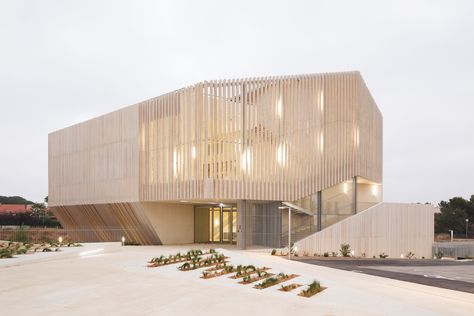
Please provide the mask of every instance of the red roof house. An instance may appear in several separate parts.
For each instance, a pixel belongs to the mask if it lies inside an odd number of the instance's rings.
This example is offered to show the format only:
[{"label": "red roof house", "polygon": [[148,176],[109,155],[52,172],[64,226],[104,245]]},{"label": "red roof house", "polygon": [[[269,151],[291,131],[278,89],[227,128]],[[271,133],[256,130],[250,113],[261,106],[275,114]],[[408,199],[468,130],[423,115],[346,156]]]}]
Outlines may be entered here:
[{"label": "red roof house", "polygon": [[33,205],[12,204],[0,204],[0,214],[9,213],[22,213],[31,211],[31,206]]}]

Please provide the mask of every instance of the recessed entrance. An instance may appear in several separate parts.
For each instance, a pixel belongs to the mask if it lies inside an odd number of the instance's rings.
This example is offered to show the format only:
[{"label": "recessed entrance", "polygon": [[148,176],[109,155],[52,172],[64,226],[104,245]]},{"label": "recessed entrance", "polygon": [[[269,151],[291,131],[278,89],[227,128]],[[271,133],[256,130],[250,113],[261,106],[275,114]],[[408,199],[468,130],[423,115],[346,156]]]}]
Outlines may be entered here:
[{"label": "recessed entrance", "polygon": [[231,205],[223,205],[221,206],[195,206],[194,212],[195,224],[195,228],[194,232],[195,238],[195,242],[200,242],[231,243],[236,243],[237,235],[237,210],[235,206]]}]

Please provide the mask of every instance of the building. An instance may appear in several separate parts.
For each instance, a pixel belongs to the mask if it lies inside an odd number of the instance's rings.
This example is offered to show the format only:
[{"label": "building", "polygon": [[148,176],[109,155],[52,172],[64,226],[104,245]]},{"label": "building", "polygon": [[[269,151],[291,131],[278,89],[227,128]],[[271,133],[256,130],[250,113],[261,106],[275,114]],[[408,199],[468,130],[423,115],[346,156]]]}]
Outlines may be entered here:
[{"label": "building", "polygon": [[32,205],[30,204],[1,204],[0,202],[0,214],[15,214],[22,213],[31,212],[31,209]]},{"label": "building", "polygon": [[[254,245],[281,247],[288,242],[288,211],[281,206],[291,207],[291,240],[306,240],[303,246],[309,251],[316,249],[311,238],[352,218],[360,218],[366,209],[380,207],[382,199],[382,116],[359,72],[337,73],[229,80],[205,81],[119,110],[49,134],[49,205],[64,227],[94,231],[86,238],[98,240],[117,240],[116,230],[128,239],[145,244],[162,244],[216,242],[236,243],[243,248]],[[421,217],[422,225],[429,224],[429,216]]]}]

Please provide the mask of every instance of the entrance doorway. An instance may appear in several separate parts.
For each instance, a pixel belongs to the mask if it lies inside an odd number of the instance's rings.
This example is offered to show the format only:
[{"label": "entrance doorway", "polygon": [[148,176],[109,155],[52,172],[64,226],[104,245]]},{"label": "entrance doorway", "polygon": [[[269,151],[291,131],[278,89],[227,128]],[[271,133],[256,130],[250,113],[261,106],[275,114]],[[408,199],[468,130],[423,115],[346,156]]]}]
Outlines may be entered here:
[{"label": "entrance doorway", "polygon": [[194,211],[195,215],[195,242],[228,243],[236,243],[237,237],[237,210],[235,206],[229,205],[222,205],[220,206],[196,206]]}]

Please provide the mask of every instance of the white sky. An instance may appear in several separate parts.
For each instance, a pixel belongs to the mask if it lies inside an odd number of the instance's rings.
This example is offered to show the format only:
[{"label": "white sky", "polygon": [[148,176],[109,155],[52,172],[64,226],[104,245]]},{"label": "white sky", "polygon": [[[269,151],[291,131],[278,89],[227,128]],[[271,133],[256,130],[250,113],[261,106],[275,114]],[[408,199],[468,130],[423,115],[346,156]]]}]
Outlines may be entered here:
[{"label": "white sky", "polygon": [[361,72],[384,117],[384,195],[386,201],[413,202],[435,202],[455,196],[469,197],[474,191],[474,1],[202,1],[64,1],[40,1],[0,0],[0,195],[20,195],[40,202],[47,194],[47,133],[119,108],[199,81],[212,79],[357,70]]}]

